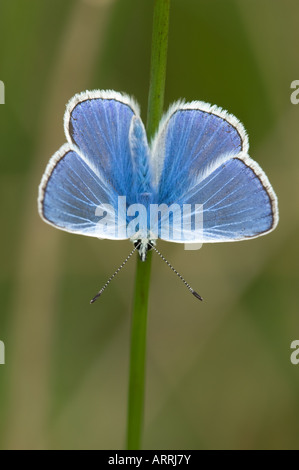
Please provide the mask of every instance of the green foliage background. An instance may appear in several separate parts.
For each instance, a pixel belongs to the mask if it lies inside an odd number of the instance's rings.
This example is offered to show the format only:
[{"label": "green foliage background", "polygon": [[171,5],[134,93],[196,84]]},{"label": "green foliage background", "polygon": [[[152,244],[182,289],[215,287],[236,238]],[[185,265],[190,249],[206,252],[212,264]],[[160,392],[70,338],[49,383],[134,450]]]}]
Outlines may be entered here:
[{"label": "green foliage background", "polygon": [[[291,341],[299,339],[298,254],[299,108],[290,103],[290,82],[299,78],[298,46],[299,32],[297,23],[299,3],[295,0],[172,0],[165,107],[178,98],[204,100],[221,106],[240,118],[249,134],[251,155],[265,170],[278,196],[281,219],[277,230],[268,236],[241,243],[206,245],[199,251],[187,251],[175,244],[159,243],[161,251],[205,299],[203,304],[197,302],[157,256],[153,256],[153,263],[149,318],[144,448],[176,449],[230,449],[299,448],[299,367],[290,363]],[[99,241],[54,230],[39,219],[36,206],[37,188],[47,161],[65,140],[62,122],[65,104],[74,93],[93,88],[114,89],[134,95],[141,105],[144,120],[146,115],[153,2],[149,0],[0,0],[0,78],[5,84],[5,105],[0,105],[0,205],[1,209],[0,336],[6,347],[6,364],[0,367],[0,447],[4,449],[122,448],[125,440],[130,324],[135,263],[131,262],[95,305],[88,302],[132,248],[128,242]]]}]

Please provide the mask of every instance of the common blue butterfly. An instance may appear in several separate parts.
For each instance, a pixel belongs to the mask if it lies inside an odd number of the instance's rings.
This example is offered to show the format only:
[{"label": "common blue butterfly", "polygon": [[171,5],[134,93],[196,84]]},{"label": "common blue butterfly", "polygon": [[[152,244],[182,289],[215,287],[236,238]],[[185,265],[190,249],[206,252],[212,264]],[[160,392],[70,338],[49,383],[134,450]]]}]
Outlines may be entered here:
[{"label": "common blue butterfly", "polygon": [[[39,186],[38,209],[43,220],[56,227],[69,232],[107,239],[130,239],[138,250],[141,260],[145,261],[148,249],[155,248],[157,238],[186,244],[235,241],[258,237],[272,231],[278,223],[278,210],[277,199],[267,177],[258,164],[248,156],[248,138],[244,128],[237,118],[218,107],[199,101],[186,102],[180,101],[173,104],[162,118],[158,129],[152,141],[148,143],[144,126],[140,118],[138,104],[128,95],[112,91],[95,90],[76,94],[67,105],[64,120],[64,128],[67,141],[51,158]],[[196,217],[200,215],[201,226],[196,226]],[[149,213],[153,207],[155,211],[155,218]]]}]

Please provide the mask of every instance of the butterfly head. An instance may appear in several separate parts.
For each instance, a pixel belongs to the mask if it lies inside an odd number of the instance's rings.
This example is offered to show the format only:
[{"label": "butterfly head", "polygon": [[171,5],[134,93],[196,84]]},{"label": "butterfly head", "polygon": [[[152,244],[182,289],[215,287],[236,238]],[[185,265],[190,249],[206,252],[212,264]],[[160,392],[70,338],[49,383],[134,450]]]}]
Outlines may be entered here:
[{"label": "butterfly head", "polygon": [[156,242],[155,239],[145,238],[138,238],[133,240],[133,245],[134,243],[135,248],[137,248],[140,258],[141,261],[146,261],[147,252],[151,250],[154,245],[155,247]]}]

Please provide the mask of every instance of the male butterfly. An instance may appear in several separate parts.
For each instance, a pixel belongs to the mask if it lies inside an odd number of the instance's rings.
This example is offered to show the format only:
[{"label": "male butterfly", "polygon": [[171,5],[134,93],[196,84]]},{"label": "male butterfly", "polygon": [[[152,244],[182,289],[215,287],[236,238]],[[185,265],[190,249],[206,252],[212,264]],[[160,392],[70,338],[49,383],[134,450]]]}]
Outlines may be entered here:
[{"label": "male butterfly", "polygon": [[[126,94],[110,91],[96,90],[76,94],[67,105],[64,120],[64,126],[67,142],[51,158],[40,183],[38,202],[39,212],[44,221],[65,231],[106,239],[131,239],[139,253],[141,260],[145,261],[148,249],[154,248],[158,238],[174,242],[189,244],[215,242],[237,241],[257,237],[273,230],[278,222],[278,212],[277,199],[267,177],[258,164],[248,156],[248,138],[244,128],[237,118],[218,107],[199,101],[174,103],[163,117],[152,141],[148,143],[144,126],[140,118],[138,104]],[[193,294],[199,297],[188,284],[184,281]]]}]

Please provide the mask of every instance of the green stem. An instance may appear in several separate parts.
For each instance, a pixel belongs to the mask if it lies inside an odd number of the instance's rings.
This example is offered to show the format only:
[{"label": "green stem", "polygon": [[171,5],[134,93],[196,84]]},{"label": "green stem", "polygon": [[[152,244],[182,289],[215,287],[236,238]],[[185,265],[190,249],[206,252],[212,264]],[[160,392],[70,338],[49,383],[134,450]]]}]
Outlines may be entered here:
[{"label": "green stem", "polygon": [[147,311],[149,292],[151,260],[151,253],[148,253],[146,262],[142,262],[138,256],[136,270],[135,291],[134,308],[132,322],[131,345],[130,368],[129,396],[128,411],[128,415],[127,446],[128,450],[140,450],[143,419],[144,401],[145,374],[146,338],[147,318]]},{"label": "green stem", "polygon": [[169,20],[170,0],[155,0],[153,24],[152,49],[151,61],[150,80],[148,102],[147,125],[147,132],[149,140],[153,136],[157,128],[163,112],[166,72],[167,54],[168,36]]},{"label": "green stem", "polygon": [[[128,406],[127,449],[132,450],[139,450],[141,446],[141,439],[143,423],[144,407],[145,375],[146,341],[147,314],[150,282],[151,260],[151,254],[149,251],[146,262],[143,262],[138,258],[137,262],[134,297],[134,307],[132,321],[130,363],[129,397]],[[155,0],[154,5],[150,82],[149,92],[147,122],[147,133],[149,139],[153,136],[158,126],[163,110],[167,54],[168,32],[170,0]]]}]

